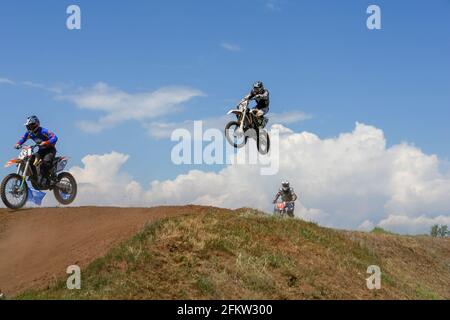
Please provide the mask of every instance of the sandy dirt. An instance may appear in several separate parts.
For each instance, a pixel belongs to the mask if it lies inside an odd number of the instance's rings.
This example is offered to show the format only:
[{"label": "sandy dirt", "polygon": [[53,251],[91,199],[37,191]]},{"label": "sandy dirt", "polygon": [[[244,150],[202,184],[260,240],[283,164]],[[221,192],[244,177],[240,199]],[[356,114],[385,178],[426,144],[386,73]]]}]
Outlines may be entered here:
[{"label": "sandy dirt", "polygon": [[95,259],[105,254],[110,248],[141,230],[145,224],[162,218],[201,211],[207,209],[203,207],[186,206],[188,207],[126,208],[83,207],[77,208],[51,208],[25,209],[15,212],[0,208],[0,290],[7,295],[14,295],[30,288],[42,288],[48,286],[51,282],[66,275],[66,268],[70,265],[76,264],[83,268]]}]

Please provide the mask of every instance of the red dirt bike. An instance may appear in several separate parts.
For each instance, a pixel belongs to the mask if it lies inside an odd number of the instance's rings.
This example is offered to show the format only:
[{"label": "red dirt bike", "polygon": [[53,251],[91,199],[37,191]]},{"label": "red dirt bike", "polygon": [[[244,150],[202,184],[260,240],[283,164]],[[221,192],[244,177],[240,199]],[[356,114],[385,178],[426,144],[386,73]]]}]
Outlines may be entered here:
[{"label": "red dirt bike", "polygon": [[32,146],[23,146],[18,158],[10,160],[5,164],[5,168],[15,165],[17,166],[17,172],[10,174],[3,179],[0,188],[1,199],[6,206],[11,209],[21,209],[26,203],[29,196],[29,188],[27,182],[27,178],[34,190],[52,190],[57,201],[64,205],[68,205],[74,201],[77,193],[77,184],[73,176],[67,172],[63,172],[68,161],[68,157],[55,157],[47,178],[41,180],[40,171],[40,161],[36,163],[35,151],[39,146],[36,145]]},{"label": "red dirt bike", "polygon": [[284,216],[294,217],[294,204],[295,203],[291,202],[281,201],[283,202],[279,202],[275,203],[274,212],[275,215]]}]

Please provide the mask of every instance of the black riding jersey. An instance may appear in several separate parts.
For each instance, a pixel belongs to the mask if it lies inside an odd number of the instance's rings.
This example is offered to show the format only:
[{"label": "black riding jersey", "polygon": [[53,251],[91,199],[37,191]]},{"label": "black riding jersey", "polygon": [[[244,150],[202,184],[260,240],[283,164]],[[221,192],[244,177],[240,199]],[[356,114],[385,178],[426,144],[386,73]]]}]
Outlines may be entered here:
[{"label": "black riding jersey", "polygon": [[289,188],[289,189],[285,191],[281,188],[277,193],[275,197],[274,202],[276,202],[280,196],[283,202],[292,202],[296,201],[298,197],[297,196],[295,193],[293,188]]},{"label": "black riding jersey", "polygon": [[246,99],[251,100],[255,100],[257,104],[256,107],[256,108],[261,109],[268,108],[270,103],[270,98],[269,91],[266,89],[265,89],[260,93],[256,93],[253,89],[246,97]]}]

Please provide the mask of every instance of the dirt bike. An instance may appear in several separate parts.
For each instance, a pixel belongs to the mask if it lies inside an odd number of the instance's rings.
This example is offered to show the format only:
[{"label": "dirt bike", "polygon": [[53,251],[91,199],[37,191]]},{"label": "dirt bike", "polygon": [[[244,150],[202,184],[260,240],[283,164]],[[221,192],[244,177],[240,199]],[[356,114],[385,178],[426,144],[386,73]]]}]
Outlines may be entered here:
[{"label": "dirt bike", "polygon": [[264,122],[261,124],[255,114],[256,110],[251,110],[249,107],[249,100],[244,100],[239,103],[235,109],[230,110],[227,114],[235,114],[237,118],[237,121],[232,121],[227,124],[225,128],[225,135],[228,142],[236,148],[242,148],[247,142],[249,137],[256,138],[258,151],[262,154],[268,154],[270,147],[270,138],[268,132],[263,128],[267,122],[267,119],[263,118]]},{"label": "dirt bike", "polygon": [[289,202],[284,201],[280,202],[275,203],[274,212],[275,215],[284,216],[294,217],[294,206],[293,202]]},{"label": "dirt bike", "polygon": [[5,168],[15,165],[17,166],[17,172],[7,175],[1,183],[0,190],[1,199],[6,206],[11,209],[21,209],[26,203],[29,196],[29,187],[27,181],[27,177],[33,189],[38,190],[52,190],[57,201],[64,205],[68,205],[74,201],[77,193],[77,185],[73,176],[67,172],[63,172],[68,161],[68,157],[55,157],[52,164],[51,168],[46,178],[42,178],[40,174],[40,169],[41,161],[36,162],[35,151],[39,146],[35,145],[33,146],[26,146],[22,147],[18,158],[10,160],[5,164]]}]

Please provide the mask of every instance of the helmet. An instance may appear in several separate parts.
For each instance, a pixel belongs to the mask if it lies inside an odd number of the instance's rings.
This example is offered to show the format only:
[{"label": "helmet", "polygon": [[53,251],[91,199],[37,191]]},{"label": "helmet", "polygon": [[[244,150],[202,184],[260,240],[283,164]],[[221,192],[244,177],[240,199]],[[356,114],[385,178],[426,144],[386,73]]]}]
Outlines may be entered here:
[{"label": "helmet", "polygon": [[37,116],[33,115],[33,116],[28,117],[26,122],[25,125],[28,131],[34,133],[36,133],[38,128],[40,127],[40,122]]},{"label": "helmet", "polygon": [[283,181],[282,184],[282,190],[284,191],[288,191],[290,188],[290,183],[287,181]]},{"label": "helmet", "polygon": [[264,90],[264,86],[262,82],[263,81],[258,81],[253,84],[253,91],[257,93],[259,93],[263,91]]}]

